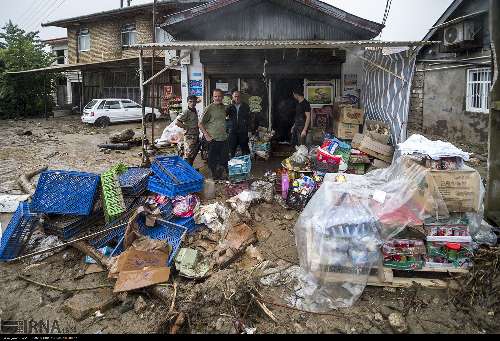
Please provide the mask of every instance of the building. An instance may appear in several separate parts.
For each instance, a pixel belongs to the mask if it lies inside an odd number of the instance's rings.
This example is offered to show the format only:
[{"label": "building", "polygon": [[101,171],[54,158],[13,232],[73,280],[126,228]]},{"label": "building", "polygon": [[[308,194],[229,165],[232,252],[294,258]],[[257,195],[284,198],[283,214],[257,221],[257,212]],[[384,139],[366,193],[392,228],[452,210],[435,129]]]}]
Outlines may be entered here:
[{"label": "building", "polygon": [[[54,41],[54,51],[58,53],[67,46],[65,55],[66,65],[52,69],[56,71],[80,71],[81,77],[80,81],[83,85],[79,87],[75,84],[71,92],[66,88],[66,93],[71,95],[62,96],[62,86],[60,96],[58,91],[58,98],[65,98],[74,105],[82,106],[93,98],[128,98],[136,101],[140,99],[137,71],[138,59],[138,52],[127,49],[134,44],[157,42],[162,43],[171,39],[167,33],[156,25],[153,31],[153,5],[149,4],[125,7],[88,15],[54,21],[42,24],[43,27],[53,26],[67,29],[67,39],[65,43]],[[161,95],[164,84],[174,84],[180,90],[180,81],[179,72],[171,71],[164,74],[156,80],[155,88],[149,87],[147,94],[147,104],[151,105],[153,101],[157,107],[161,104]],[[201,2],[196,0],[161,1],[157,3],[155,19],[158,23],[162,22],[167,15],[193,6]],[[153,71],[153,64],[157,71],[164,67],[164,56],[162,52],[153,54],[147,54],[146,77],[150,76]]]},{"label": "building", "polygon": [[[54,94],[54,99],[56,107],[60,109],[72,109],[72,108],[76,102],[79,107],[81,91],[81,73],[78,71],[68,71],[61,74],[61,77],[57,79],[56,90]],[[57,38],[44,41],[44,43],[50,47],[50,51],[53,55],[55,59],[53,66],[61,66],[69,64],[68,45],[68,40],[65,36],[64,38]]]},{"label": "building", "polygon": [[[283,104],[292,99],[292,89],[303,86],[309,101],[317,106],[313,115],[320,112],[325,105],[332,105],[335,98],[343,95],[343,74],[353,76],[359,90],[362,73],[361,62],[341,48],[319,49],[307,47],[317,42],[333,41],[369,40],[380,34],[383,25],[358,17],[320,1],[274,0],[261,1],[239,0],[221,0],[210,2],[167,16],[162,28],[178,42],[190,42],[201,46],[190,51],[181,51],[181,55],[190,56],[181,68],[182,98],[192,93],[204,98],[199,107],[199,111],[211,101],[211,93],[217,87],[226,92],[228,102],[231,91],[237,89],[241,91],[244,100],[255,103],[257,120],[260,125],[272,128],[278,132],[283,130]],[[307,94],[307,88],[326,91],[328,99],[315,102]],[[205,46],[214,41],[213,49]],[[313,116],[313,123],[318,121]]]},{"label": "building", "polygon": [[490,42],[489,21],[489,0],[455,0],[430,30],[424,40],[442,41],[439,45],[423,47],[420,51],[417,60],[417,68],[412,91],[410,118],[410,128],[415,130],[456,140],[482,144],[488,142],[488,131],[490,100],[489,95],[492,77],[491,62],[492,58]]}]

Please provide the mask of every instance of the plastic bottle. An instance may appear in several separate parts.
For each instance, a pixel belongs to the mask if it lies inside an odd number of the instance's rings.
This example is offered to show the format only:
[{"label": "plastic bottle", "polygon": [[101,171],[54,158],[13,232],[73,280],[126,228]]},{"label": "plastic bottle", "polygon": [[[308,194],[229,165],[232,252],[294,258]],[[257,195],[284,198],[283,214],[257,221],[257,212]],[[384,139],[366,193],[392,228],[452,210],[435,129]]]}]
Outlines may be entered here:
[{"label": "plastic bottle", "polygon": [[211,179],[205,179],[203,192],[202,194],[203,200],[210,200],[215,198],[215,182]]}]

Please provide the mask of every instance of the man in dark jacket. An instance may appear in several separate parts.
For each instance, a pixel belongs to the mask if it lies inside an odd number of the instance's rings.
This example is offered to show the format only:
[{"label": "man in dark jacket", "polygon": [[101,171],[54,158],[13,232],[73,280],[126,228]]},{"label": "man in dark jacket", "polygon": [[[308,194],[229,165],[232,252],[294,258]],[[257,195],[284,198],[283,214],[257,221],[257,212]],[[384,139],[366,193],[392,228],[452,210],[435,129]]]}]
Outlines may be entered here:
[{"label": "man in dark jacket", "polygon": [[229,133],[229,145],[231,157],[235,158],[237,147],[240,146],[243,155],[247,155],[250,154],[249,145],[249,133],[251,130],[250,124],[251,114],[249,105],[241,101],[241,93],[238,91],[234,91],[232,95],[232,104],[227,107],[226,112],[228,116],[229,124],[228,123]]}]

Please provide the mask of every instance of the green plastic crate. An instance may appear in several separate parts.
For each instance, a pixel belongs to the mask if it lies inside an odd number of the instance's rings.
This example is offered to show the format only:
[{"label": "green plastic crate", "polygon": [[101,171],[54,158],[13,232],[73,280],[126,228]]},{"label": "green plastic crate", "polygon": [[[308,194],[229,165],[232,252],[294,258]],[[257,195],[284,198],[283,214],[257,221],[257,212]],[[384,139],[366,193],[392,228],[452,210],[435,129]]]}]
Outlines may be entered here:
[{"label": "green plastic crate", "polygon": [[103,205],[106,222],[109,222],[114,220],[126,212],[126,208],[119,180],[119,176],[128,169],[126,165],[120,164],[114,166],[107,171],[101,174],[101,183],[103,198]]}]

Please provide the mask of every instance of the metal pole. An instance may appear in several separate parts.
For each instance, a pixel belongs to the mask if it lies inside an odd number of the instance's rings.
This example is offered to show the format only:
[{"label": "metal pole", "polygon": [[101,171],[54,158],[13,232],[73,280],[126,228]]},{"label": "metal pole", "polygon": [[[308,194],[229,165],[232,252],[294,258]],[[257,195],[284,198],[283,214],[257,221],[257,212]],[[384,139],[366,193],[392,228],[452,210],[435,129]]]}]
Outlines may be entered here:
[{"label": "metal pole", "polygon": [[143,132],[142,141],[142,163],[145,167],[148,163],[146,148],[146,137],[145,110],[145,100],[144,77],[143,56],[144,52],[141,48],[139,56],[139,66],[140,88],[141,101],[142,111],[142,128]]},{"label": "metal pole", "polygon": [[[153,80],[151,85],[152,93],[151,103],[152,111],[152,118],[151,141],[151,145],[154,146],[154,137],[155,121],[156,117],[155,112],[156,104],[155,106],[156,95],[155,97],[156,85],[154,79]],[[154,0],[153,5],[153,33],[152,37],[153,39],[152,43],[156,43],[156,6],[157,0]],[[152,52],[152,71],[151,75],[154,76],[155,72],[155,49],[153,49]]]}]

